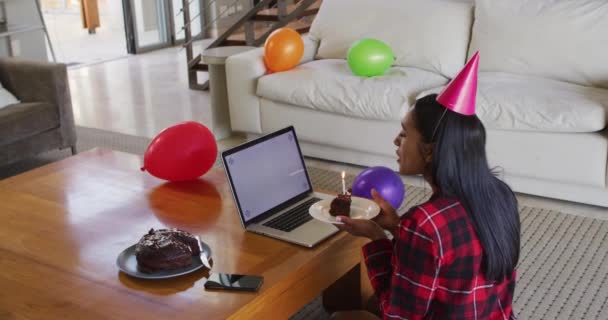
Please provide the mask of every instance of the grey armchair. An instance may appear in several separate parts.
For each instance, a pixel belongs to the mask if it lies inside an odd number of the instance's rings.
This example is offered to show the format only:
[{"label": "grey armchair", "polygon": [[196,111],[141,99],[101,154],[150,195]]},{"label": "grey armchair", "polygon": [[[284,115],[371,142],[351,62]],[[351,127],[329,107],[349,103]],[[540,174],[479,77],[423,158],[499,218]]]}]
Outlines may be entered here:
[{"label": "grey armchair", "polygon": [[11,105],[0,109],[0,165],[11,163],[47,151],[54,149],[72,148],[72,153],[75,153],[76,136],[66,65],[10,58],[0,58],[0,81],[3,87],[15,95],[22,103]]}]

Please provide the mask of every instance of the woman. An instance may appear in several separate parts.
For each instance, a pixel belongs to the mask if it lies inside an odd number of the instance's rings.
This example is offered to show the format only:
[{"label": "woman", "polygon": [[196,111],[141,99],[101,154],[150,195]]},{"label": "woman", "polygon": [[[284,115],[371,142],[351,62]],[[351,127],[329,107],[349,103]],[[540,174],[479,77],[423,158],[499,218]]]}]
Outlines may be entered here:
[{"label": "woman", "polygon": [[[516,275],[515,268],[519,259],[520,229],[516,198],[510,188],[493,174],[488,166],[485,149],[485,130],[477,115],[461,115],[455,108],[447,108],[437,101],[437,95],[430,95],[418,100],[413,110],[408,113],[402,123],[402,130],[395,139],[400,173],[406,175],[422,175],[435,191],[429,201],[411,209],[400,218],[390,204],[373,191],[373,197],[382,209],[375,221],[338,217],[344,223],[340,228],[354,235],[372,239],[363,249],[369,277],[380,305],[382,319],[514,319],[512,304]],[[334,314],[335,319],[376,319],[371,314],[363,312]],[[383,230],[389,231],[395,237],[391,243]]]}]

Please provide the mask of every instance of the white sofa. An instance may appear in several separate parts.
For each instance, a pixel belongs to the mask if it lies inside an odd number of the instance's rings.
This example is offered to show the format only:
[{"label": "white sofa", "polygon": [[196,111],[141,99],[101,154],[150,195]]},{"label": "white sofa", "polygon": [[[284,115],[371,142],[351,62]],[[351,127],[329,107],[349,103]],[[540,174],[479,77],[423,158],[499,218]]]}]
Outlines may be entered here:
[{"label": "white sofa", "polygon": [[[309,34],[304,38],[306,50],[299,66],[287,72],[267,74],[262,61],[262,48],[228,58],[226,66],[232,129],[256,136],[290,125],[295,126],[305,154],[314,157],[367,166],[384,165],[397,169],[393,139],[399,129],[399,121],[418,97],[440,90],[475,51],[481,52],[477,110],[488,131],[487,149],[491,165],[501,167],[506,181],[518,192],[608,207],[608,130],[606,126],[608,115],[608,9],[605,0],[479,0],[475,1],[437,0],[324,0]],[[395,64],[385,75],[373,78],[359,78],[351,73],[345,61],[347,49],[355,41],[365,37],[379,38],[393,47],[397,59]]]}]

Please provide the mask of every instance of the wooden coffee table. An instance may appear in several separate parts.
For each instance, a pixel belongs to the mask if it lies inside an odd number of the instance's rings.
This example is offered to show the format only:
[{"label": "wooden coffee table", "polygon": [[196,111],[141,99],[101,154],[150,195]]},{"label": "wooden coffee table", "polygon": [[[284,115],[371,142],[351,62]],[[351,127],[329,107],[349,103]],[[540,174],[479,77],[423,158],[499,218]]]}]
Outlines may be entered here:
[{"label": "wooden coffee table", "polygon": [[[0,181],[0,319],[7,319],[261,319],[286,319],[347,273],[359,272],[360,249],[364,241],[341,232],[312,250],[244,231],[239,222],[223,170],[212,170],[198,181],[179,184],[164,182],[140,171],[141,159],[133,155],[101,149],[96,149],[67,159]],[[132,278],[120,272],[114,262],[121,251],[134,243],[151,228],[159,228],[167,226],[181,228],[198,235],[213,248],[213,271],[262,275],[266,280],[259,293],[209,292],[202,287],[209,272],[205,269],[177,278],[160,280],[143,280]],[[344,297],[353,294],[342,290]]]}]

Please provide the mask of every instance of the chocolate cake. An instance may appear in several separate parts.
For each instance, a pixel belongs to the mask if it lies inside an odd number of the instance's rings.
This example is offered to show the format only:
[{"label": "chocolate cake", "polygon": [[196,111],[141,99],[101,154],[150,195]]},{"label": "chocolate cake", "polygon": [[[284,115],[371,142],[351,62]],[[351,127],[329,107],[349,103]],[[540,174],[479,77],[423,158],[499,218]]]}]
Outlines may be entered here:
[{"label": "chocolate cake", "polygon": [[187,232],[175,229],[172,230],[164,229],[155,230],[150,228],[150,231],[140,239],[136,246],[136,256],[139,270],[146,273],[153,273],[161,271],[172,270],[187,267],[192,264],[192,256],[198,256],[200,252],[199,246],[196,238],[191,234]]},{"label": "chocolate cake", "polygon": [[350,208],[352,200],[350,192],[345,194],[339,194],[336,198],[332,200],[329,211],[330,215],[335,216],[350,216]]}]

